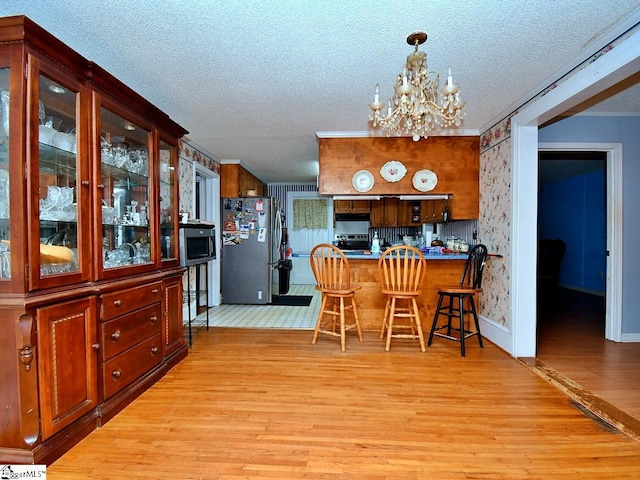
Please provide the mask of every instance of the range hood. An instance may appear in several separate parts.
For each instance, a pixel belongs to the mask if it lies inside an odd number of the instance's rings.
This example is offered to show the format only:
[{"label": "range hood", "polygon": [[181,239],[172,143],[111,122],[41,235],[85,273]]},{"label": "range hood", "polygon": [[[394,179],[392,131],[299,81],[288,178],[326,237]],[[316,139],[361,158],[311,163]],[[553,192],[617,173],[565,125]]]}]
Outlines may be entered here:
[{"label": "range hood", "polygon": [[378,195],[334,195],[332,200],[380,200],[382,197]]},{"label": "range hood", "polygon": [[370,213],[335,213],[335,222],[370,222]]}]

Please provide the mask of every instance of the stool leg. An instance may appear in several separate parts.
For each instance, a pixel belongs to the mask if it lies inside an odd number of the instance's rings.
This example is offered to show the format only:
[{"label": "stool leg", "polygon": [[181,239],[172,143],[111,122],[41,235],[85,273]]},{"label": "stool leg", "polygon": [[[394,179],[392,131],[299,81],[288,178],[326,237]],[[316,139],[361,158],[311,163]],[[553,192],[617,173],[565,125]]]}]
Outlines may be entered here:
[{"label": "stool leg", "polygon": [[322,321],[324,315],[324,311],[326,307],[327,297],[323,292],[322,295],[322,299],[320,308],[312,341],[312,344],[316,344],[317,339],[318,337],[319,331]]},{"label": "stool leg", "polygon": [[388,328],[387,324],[388,318],[389,309],[391,298],[387,296],[387,299],[385,303],[385,307],[383,320],[380,335],[380,339],[384,339],[385,328]]},{"label": "stool leg", "polygon": [[439,295],[439,297],[433,320],[431,329],[430,334],[428,340],[428,346],[431,346],[438,319],[440,314],[440,310],[442,306],[443,300],[443,295]]},{"label": "stool leg", "polygon": [[357,332],[358,334],[359,341],[362,342],[363,338],[357,310],[356,301],[355,303],[355,299],[352,295],[351,300],[351,302],[353,313],[355,319]]},{"label": "stool leg", "polygon": [[333,297],[333,305],[332,309],[334,313],[332,316],[332,330],[335,334],[336,332],[336,323],[340,316],[340,301],[337,297]]},{"label": "stool leg", "polygon": [[345,320],[344,297],[341,296],[340,299],[340,328],[341,348],[342,352],[346,352],[346,343]]},{"label": "stool leg", "polygon": [[395,308],[396,298],[391,297],[388,319],[387,334],[385,351],[390,351],[390,345],[392,334],[393,325],[395,312]]},{"label": "stool leg", "polygon": [[451,295],[447,295],[449,301],[448,304],[448,315],[447,332],[447,336],[451,336],[452,325],[453,311],[454,311],[453,306],[453,296]]},{"label": "stool leg", "polygon": [[460,332],[461,354],[464,358],[465,354],[465,332],[464,315],[464,311],[463,306],[464,300],[463,296],[458,296],[459,304],[459,308]]},{"label": "stool leg", "polygon": [[423,352],[427,351],[426,350],[423,333],[419,313],[419,309],[415,298],[411,298],[412,306],[414,314],[415,321],[416,327],[418,334],[421,350]]},{"label": "stool leg", "polygon": [[477,334],[480,348],[483,348],[483,344],[482,337],[480,330],[479,321],[475,305],[474,298],[472,295],[470,298],[470,307],[474,320]]}]

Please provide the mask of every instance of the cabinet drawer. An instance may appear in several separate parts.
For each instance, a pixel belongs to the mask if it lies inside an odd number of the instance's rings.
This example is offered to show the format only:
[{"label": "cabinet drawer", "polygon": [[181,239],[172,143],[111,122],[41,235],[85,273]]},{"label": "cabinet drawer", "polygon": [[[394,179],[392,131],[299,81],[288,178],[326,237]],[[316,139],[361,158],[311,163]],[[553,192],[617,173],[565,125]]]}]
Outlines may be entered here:
[{"label": "cabinet drawer", "polygon": [[162,349],[161,334],[157,334],[134,347],[111,359],[103,363],[102,376],[105,400],[112,396],[151,369],[162,361]]},{"label": "cabinet drawer", "polygon": [[133,312],[109,321],[101,323],[101,337],[103,360],[108,359],[123,352],[142,340],[161,332],[161,319],[162,311],[160,302]]},{"label": "cabinet drawer", "polygon": [[161,301],[162,297],[162,290],[160,282],[150,284],[102,295],[101,300],[101,320],[108,320],[133,311],[145,306]]}]

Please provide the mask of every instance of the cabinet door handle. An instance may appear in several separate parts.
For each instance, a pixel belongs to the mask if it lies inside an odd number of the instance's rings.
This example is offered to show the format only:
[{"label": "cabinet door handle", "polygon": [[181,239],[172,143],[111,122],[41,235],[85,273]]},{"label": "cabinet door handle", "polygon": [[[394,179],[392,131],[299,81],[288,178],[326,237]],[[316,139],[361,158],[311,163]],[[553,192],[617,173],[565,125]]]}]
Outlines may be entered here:
[{"label": "cabinet door handle", "polygon": [[112,376],[115,380],[116,379],[120,378],[122,373],[120,369],[117,369],[112,372]]},{"label": "cabinet door handle", "polygon": [[116,306],[121,306],[121,302],[122,303],[120,299],[116,300],[112,303]]},{"label": "cabinet door handle", "polygon": [[116,341],[120,338],[121,334],[121,331],[118,329],[111,334],[111,338],[115,341]]},{"label": "cabinet door handle", "polygon": [[97,187],[99,189],[103,189],[105,188],[104,184],[98,184]]},{"label": "cabinet door handle", "polygon": [[82,180],[81,183],[83,186],[89,186],[90,184],[91,183],[87,180]]},{"label": "cabinet door handle", "polygon": [[158,319],[157,315],[153,315],[150,317],[150,321],[153,325],[157,320]]},{"label": "cabinet door handle", "polygon": [[153,347],[152,347],[150,351],[151,351],[152,354],[157,354],[159,350],[160,349],[156,346],[155,346]]},{"label": "cabinet door handle", "polygon": [[94,343],[93,345],[92,343],[92,348],[97,351],[98,349],[99,351],[100,345],[99,343]]}]

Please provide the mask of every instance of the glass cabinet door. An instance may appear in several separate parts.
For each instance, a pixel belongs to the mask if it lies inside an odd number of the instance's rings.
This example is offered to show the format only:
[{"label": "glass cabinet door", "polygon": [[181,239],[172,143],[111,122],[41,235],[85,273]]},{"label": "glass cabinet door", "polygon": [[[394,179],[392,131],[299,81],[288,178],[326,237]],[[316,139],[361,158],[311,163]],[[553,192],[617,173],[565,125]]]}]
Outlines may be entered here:
[{"label": "glass cabinet door", "polygon": [[101,263],[103,274],[112,269],[141,267],[147,268],[153,264],[151,253],[150,166],[151,166],[149,146],[151,142],[151,134],[150,130],[102,106],[100,106],[100,164],[101,176],[100,185],[102,193],[101,204],[102,246]]},{"label": "glass cabinet door", "polygon": [[9,131],[9,68],[0,68],[0,118],[2,122],[0,126],[0,281],[6,281],[11,278],[10,250],[9,246],[10,234],[10,227],[9,166],[9,143],[8,139]]},{"label": "glass cabinet door", "polygon": [[177,260],[177,249],[178,245],[177,228],[177,220],[174,207],[177,200],[176,196],[177,182],[176,177],[177,155],[176,147],[160,139],[159,144],[160,188],[160,219],[161,241],[161,256],[162,262]]},{"label": "glass cabinet door", "polygon": [[[88,228],[80,228],[82,201],[88,201],[83,196],[81,170],[83,163],[78,149],[81,123],[78,118],[79,106],[81,99],[81,86],[66,82],[62,83],[41,72],[38,79],[37,121],[31,120],[31,129],[37,122],[38,140],[38,173],[37,178],[39,233],[39,287],[62,283],[61,276],[67,276],[69,281],[77,281],[76,275],[86,276],[89,272],[82,272],[83,266],[80,255],[89,256],[88,247],[83,249],[89,236]],[[37,256],[37,250],[33,247],[32,253]],[[36,111],[35,106],[30,106],[31,112]]]}]

